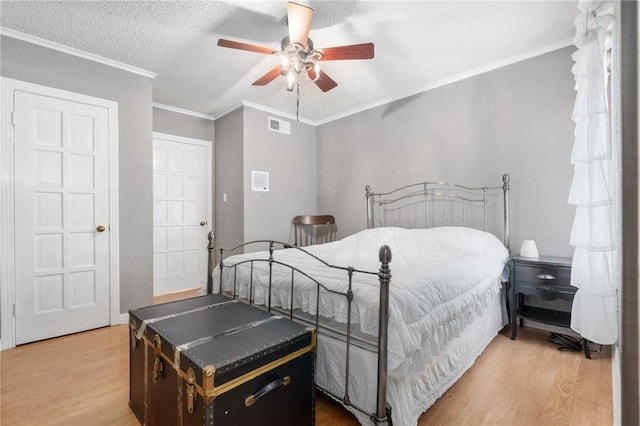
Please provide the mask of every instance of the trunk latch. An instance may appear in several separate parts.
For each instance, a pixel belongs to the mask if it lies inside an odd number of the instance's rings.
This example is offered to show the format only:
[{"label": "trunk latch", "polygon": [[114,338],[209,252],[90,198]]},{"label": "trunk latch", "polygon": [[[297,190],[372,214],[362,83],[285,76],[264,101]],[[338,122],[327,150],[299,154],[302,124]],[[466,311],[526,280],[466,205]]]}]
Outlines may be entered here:
[{"label": "trunk latch", "polygon": [[161,357],[161,340],[160,336],[156,334],[154,337],[153,344],[154,342],[155,359],[152,374],[153,383],[156,383],[163,371],[163,365]]},{"label": "trunk latch", "polygon": [[193,368],[190,367],[187,372],[187,383],[186,387],[187,399],[187,412],[192,414],[194,410],[195,398],[195,374]]}]

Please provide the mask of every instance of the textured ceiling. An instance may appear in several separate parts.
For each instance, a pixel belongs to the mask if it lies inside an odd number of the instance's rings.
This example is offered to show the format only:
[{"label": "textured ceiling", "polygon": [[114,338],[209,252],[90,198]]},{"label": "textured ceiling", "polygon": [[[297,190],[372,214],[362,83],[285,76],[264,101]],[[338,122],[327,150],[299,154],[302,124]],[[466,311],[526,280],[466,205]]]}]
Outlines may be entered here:
[{"label": "textured ceiling", "polygon": [[[217,117],[245,101],[289,114],[296,114],[296,92],[287,92],[285,78],[279,78],[264,88],[250,84],[278,64],[278,57],[217,47],[216,42],[220,37],[265,46],[279,51],[280,41],[287,34],[286,1],[179,1],[1,1],[0,20],[1,26],[157,73],[153,85],[154,102]],[[440,1],[307,1],[315,12],[310,35],[316,47],[328,47],[369,42],[375,43],[375,59],[366,61],[334,61],[322,63],[322,69],[338,83],[338,88],[322,93],[312,82],[301,79],[299,117],[317,124],[372,106],[413,94],[463,75],[563,46],[571,38],[576,10],[576,1]]]}]

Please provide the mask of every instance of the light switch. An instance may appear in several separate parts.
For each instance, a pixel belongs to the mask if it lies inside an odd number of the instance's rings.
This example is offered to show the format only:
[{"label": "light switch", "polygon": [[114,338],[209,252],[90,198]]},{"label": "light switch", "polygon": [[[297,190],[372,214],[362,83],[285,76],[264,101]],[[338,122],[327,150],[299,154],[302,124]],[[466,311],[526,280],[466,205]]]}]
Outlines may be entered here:
[{"label": "light switch", "polygon": [[225,193],[227,192],[223,193],[223,200],[221,201],[226,202],[227,202],[227,193]]}]

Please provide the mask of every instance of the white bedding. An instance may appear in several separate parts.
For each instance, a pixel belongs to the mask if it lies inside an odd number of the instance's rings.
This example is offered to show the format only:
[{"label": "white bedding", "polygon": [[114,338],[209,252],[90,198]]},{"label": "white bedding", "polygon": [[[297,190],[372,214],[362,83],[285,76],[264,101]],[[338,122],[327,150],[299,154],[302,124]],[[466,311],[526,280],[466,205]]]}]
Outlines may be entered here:
[{"label": "white bedding", "polygon": [[[439,227],[426,229],[379,228],[365,230],[335,242],[304,248],[330,264],[370,271],[379,270],[378,250],[383,245],[388,244],[392,252],[389,315],[388,374],[394,377],[408,377],[429,364],[432,357],[437,357],[446,342],[457,336],[463,328],[482,312],[490,295],[500,291],[499,278],[509,255],[503,244],[492,234],[464,227]],[[358,323],[362,332],[377,336],[379,288],[378,278],[374,275],[354,274],[353,287],[354,296],[352,321]],[[274,259],[298,267],[328,287],[343,292],[347,289],[346,272],[328,268],[298,250],[288,249],[274,251]],[[289,308],[291,294],[290,287],[291,270],[274,264],[271,305]],[[316,303],[316,285],[297,274],[292,306],[314,314]],[[320,299],[320,315],[345,323],[347,316],[347,304],[344,296],[322,293]],[[268,295],[268,273],[258,273],[268,271],[268,263],[257,262],[253,267],[253,297],[256,303],[266,304]],[[248,297],[249,265],[245,264],[237,271],[238,293],[240,297]],[[247,259],[268,258],[267,251],[229,257],[224,261],[225,267]],[[234,275],[229,269],[223,276],[223,290],[233,291]],[[219,269],[214,270],[214,291],[220,291]]]}]

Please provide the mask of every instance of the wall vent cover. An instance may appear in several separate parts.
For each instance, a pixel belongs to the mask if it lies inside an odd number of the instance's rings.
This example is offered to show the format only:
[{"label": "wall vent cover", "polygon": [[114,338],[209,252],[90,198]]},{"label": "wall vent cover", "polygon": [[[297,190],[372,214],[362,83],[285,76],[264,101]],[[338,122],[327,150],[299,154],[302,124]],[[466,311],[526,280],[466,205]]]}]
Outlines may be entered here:
[{"label": "wall vent cover", "polygon": [[290,135],[290,122],[270,117],[269,116],[268,121],[268,129],[272,131],[285,134]]}]

